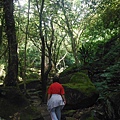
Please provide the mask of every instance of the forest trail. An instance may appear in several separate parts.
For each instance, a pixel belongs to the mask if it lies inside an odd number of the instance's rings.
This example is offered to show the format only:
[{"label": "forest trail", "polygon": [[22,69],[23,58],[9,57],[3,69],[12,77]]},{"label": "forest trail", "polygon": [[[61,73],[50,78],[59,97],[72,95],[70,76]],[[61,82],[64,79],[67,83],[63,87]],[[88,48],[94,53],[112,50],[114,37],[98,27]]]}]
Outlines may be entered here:
[{"label": "forest trail", "polygon": [[49,112],[47,110],[47,105],[45,104],[43,104],[37,108],[38,110],[39,111],[40,111],[42,116],[44,119],[45,120],[51,120],[51,118]]},{"label": "forest trail", "polygon": [[[50,115],[47,109],[47,104],[41,104],[40,91],[38,91],[35,89],[31,89],[27,90],[27,92],[28,93],[30,98],[29,99],[29,100],[36,109],[37,107],[38,112],[39,110],[41,114],[44,119],[45,120],[51,120]],[[40,120],[38,119],[40,118],[36,119],[36,120]]]}]

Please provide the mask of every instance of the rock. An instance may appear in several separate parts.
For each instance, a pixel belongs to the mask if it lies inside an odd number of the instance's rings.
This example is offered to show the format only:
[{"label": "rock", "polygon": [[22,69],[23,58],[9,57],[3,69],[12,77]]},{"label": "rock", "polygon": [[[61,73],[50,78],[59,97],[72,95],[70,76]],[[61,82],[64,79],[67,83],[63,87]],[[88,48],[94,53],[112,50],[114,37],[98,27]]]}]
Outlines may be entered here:
[{"label": "rock", "polygon": [[37,109],[31,105],[29,101],[27,99],[17,87],[0,87],[0,116],[3,120],[3,118],[6,120],[14,119],[15,120],[21,119],[22,120],[28,120],[32,119],[31,120],[35,119],[39,117],[40,119],[38,120],[43,120],[43,116],[42,118],[40,111],[37,111]]},{"label": "rock", "polygon": [[[39,87],[41,87],[41,82],[38,80],[32,80],[30,81],[26,81],[26,88],[29,89],[37,88],[40,89]],[[24,89],[24,82],[23,81],[19,83],[19,87],[20,89]]]},{"label": "rock", "polygon": [[65,87],[66,95],[67,105],[66,103],[65,109],[78,109],[92,106],[96,101],[98,97],[98,94],[94,92],[92,92],[89,94],[88,95],[78,90],[67,87]]},{"label": "rock", "polygon": [[114,92],[110,93],[110,94],[107,99],[105,103],[105,111],[107,119],[109,120],[113,119],[111,120],[119,120],[120,118],[120,92]]},{"label": "rock", "polygon": [[[99,96],[97,91],[95,87],[92,82],[91,82],[89,78],[85,73],[77,72],[75,73],[74,73],[69,76],[69,80],[68,80],[69,82],[64,84],[63,85],[65,89],[66,95],[67,105],[66,103],[65,109],[78,109],[92,106],[96,101],[98,97]],[[66,75],[63,80],[63,84],[64,82],[65,79],[66,81]]]},{"label": "rock", "polygon": [[20,90],[16,87],[1,87],[0,90],[0,98],[3,99],[7,100],[11,103],[9,104],[13,104],[19,107],[24,106],[30,105],[29,104],[29,103],[25,97]]}]

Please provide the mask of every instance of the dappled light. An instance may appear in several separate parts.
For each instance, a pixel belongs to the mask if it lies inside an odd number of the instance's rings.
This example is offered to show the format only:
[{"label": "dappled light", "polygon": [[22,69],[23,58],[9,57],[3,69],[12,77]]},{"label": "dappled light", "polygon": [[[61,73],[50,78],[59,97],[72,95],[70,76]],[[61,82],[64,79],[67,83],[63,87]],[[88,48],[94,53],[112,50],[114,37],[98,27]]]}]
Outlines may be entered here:
[{"label": "dappled light", "polygon": [[117,0],[0,0],[0,7],[1,8],[0,15],[0,110],[0,120],[50,120],[51,118],[50,114],[47,108],[47,95],[48,86],[50,86],[55,76],[59,77],[59,83],[61,83],[65,90],[66,103],[62,111],[61,120],[120,120],[120,45],[120,2]]}]

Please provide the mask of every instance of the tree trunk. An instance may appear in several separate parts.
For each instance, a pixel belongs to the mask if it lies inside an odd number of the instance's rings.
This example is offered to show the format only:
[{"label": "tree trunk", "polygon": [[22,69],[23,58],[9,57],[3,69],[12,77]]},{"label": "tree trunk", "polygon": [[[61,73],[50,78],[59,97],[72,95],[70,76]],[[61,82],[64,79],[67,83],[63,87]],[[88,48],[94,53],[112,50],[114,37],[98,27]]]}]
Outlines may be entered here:
[{"label": "tree trunk", "polygon": [[2,38],[3,34],[2,36],[3,29],[4,25],[3,27],[4,19],[2,14],[0,25],[1,23],[0,28],[0,46],[2,43]]},{"label": "tree trunk", "polygon": [[17,85],[18,75],[18,61],[17,46],[16,34],[15,27],[15,23],[13,13],[14,6],[13,5],[13,0],[4,0],[4,5],[5,21],[6,33],[8,41],[8,69],[7,74],[5,78],[4,85],[7,86],[15,86]]},{"label": "tree trunk", "polygon": [[45,47],[44,36],[41,36],[42,45],[42,49],[41,62],[41,74],[42,88],[42,102],[45,102],[46,92],[46,88],[47,80],[45,76]]},{"label": "tree trunk", "polygon": [[25,49],[24,54],[24,70],[23,74],[24,88],[24,92],[26,92],[26,76],[27,62],[27,48],[28,38],[28,34],[29,20],[29,16],[30,12],[29,14],[30,10],[30,0],[28,0],[28,7],[27,20],[26,31],[25,44],[24,49],[25,47],[24,51]]},{"label": "tree trunk", "polygon": [[40,14],[39,20],[39,24],[40,36],[42,45],[41,46],[42,50],[41,57],[41,74],[42,88],[42,102],[45,102],[46,90],[47,78],[46,80],[45,73],[45,44],[44,37],[42,29],[42,17],[44,5],[44,0],[42,0],[41,5],[42,3],[41,7],[40,12],[39,16]]}]

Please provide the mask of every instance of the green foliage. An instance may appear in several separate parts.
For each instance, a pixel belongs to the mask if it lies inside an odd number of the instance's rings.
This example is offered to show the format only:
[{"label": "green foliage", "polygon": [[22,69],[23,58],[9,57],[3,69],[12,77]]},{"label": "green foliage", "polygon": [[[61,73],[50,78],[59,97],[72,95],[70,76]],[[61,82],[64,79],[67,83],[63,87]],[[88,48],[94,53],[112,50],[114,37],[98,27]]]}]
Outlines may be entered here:
[{"label": "green foliage", "polygon": [[[120,44],[118,43],[116,44],[113,46],[114,45],[109,45],[111,46],[111,50],[103,57],[104,62],[107,64],[111,65],[117,63],[115,62],[119,60],[119,56],[120,52],[119,53],[120,49]],[[108,58],[109,58],[109,59],[108,60]]]},{"label": "green foliage", "polygon": [[82,45],[79,49],[78,54],[79,52],[79,58],[82,64],[84,65],[88,64],[94,59],[94,55],[95,51],[93,51],[94,47],[93,49],[91,43],[86,43],[83,45],[82,43]]},{"label": "green foliage", "polygon": [[119,23],[120,18],[120,14],[119,16],[120,10],[120,2],[117,0],[112,0],[109,5],[106,5],[106,7],[102,15],[101,14],[102,18],[105,28],[109,28],[108,27],[111,29],[118,28],[120,25],[120,21]]},{"label": "green foliage", "polygon": [[120,68],[120,62],[119,62],[114,65],[112,65],[107,68],[105,73],[101,74],[101,76],[105,78],[107,81],[108,82],[113,82],[111,81],[118,82],[119,82],[120,76],[120,70],[119,72]]},{"label": "green foliage", "polygon": [[73,65],[75,61],[71,53],[69,53],[65,58],[66,67],[67,66],[72,66]]},{"label": "green foliage", "polygon": [[[46,43],[46,60],[49,56],[47,47],[49,47],[51,39],[53,43],[52,50],[52,62],[57,63],[64,55],[66,51],[69,53],[60,64],[59,69],[62,67],[71,66],[75,61],[73,55],[72,47],[76,47],[75,51],[79,51],[76,56],[79,57],[80,62],[85,65],[86,64],[92,63],[97,60],[100,60],[104,58],[103,62],[112,64],[110,63],[116,62],[116,55],[118,59],[119,50],[120,52],[119,47],[110,52],[111,53],[106,54],[104,46],[109,39],[118,34],[120,24],[119,20],[120,2],[117,0],[95,1],[82,1],[76,0],[74,1],[64,0],[64,4],[60,1],[45,1],[45,5],[43,13],[43,31]],[[26,72],[27,76],[27,79],[37,79],[39,76],[37,70],[40,69],[41,57],[40,59],[41,53],[41,43],[39,35],[39,13],[41,2],[42,1],[38,1],[38,7],[36,1],[32,0],[31,2],[29,20],[28,32],[26,33],[26,26],[28,21],[27,14],[27,4],[21,7],[15,4],[15,11],[14,11],[16,27],[16,34],[18,41],[18,48],[19,60],[21,64],[22,70],[19,69],[19,73],[24,71],[24,56],[25,52],[24,47],[26,36],[28,36],[27,41],[27,68]],[[2,46],[0,50],[4,52],[6,48],[7,44],[7,38],[3,32],[3,41]],[[6,66],[5,71],[7,67],[7,51],[0,60]],[[74,72],[74,69],[81,68],[74,64],[69,70],[65,70],[64,74],[68,74],[68,71]],[[73,36],[74,40],[70,40],[68,28],[72,31]],[[32,68],[36,69],[36,72],[29,70]],[[71,46],[73,41],[75,41],[75,46]],[[110,74],[104,73],[111,79]],[[53,25],[53,30],[52,32],[51,22]],[[65,15],[63,10],[63,9],[65,10]],[[72,67],[73,71],[70,70]],[[112,45],[108,45],[108,47]],[[69,23],[69,25],[66,24]],[[112,47],[115,48],[115,46]]]},{"label": "green foliage", "polygon": [[98,92],[99,92],[99,96],[98,100],[100,100],[107,99],[105,97],[108,92],[107,90],[109,89],[109,88],[106,81],[102,81],[104,82],[94,82],[94,86],[95,85]]}]

